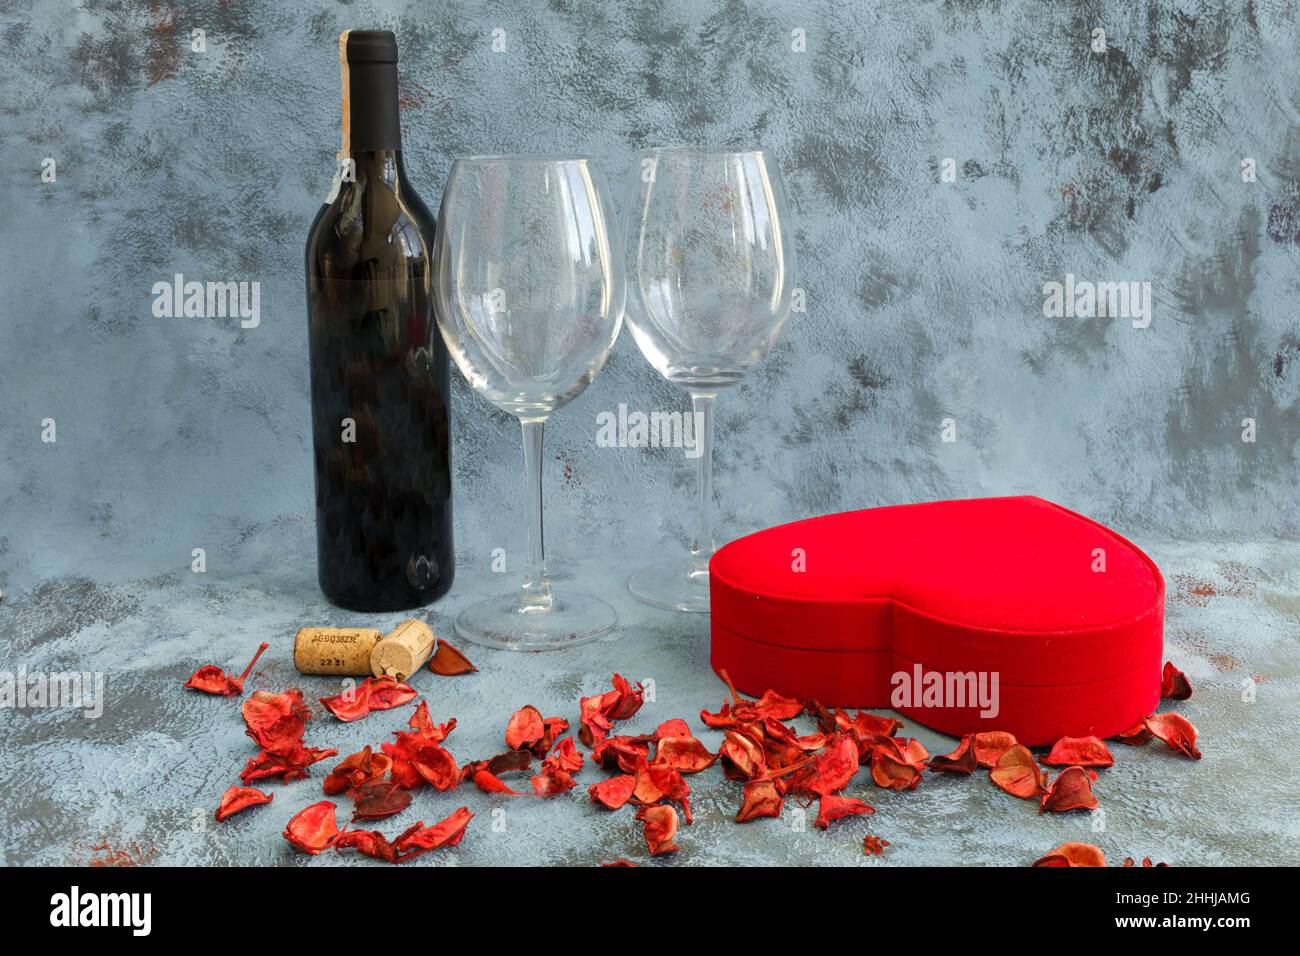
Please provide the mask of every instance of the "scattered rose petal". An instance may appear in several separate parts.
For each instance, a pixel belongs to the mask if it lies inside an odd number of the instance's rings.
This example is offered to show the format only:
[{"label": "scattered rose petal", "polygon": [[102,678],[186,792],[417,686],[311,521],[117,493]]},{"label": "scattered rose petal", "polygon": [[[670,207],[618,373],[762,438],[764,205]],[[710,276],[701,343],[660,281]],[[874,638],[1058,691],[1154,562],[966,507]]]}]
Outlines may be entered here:
[{"label": "scattered rose petal", "polygon": [[636,819],[643,822],[645,839],[649,853],[654,856],[675,852],[679,849],[673,841],[678,828],[678,814],[674,807],[666,805],[642,807],[636,814]]},{"label": "scattered rose petal", "polygon": [[1109,767],[1113,765],[1113,758],[1104,742],[1095,736],[1077,737],[1065,736],[1056,742],[1042,763],[1051,766]]},{"label": "scattered rose petal", "polygon": [[1145,726],[1157,738],[1165,742],[1171,750],[1197,760],[1201,759],[1202,755],[1196,744],[1198,733],[1195,727],[1187,719],[1175,713],[1153,715],[1145,719]]},{"label": "scattered rose petal", "polygon": [[740,823],[762,817],[780,817],[783,806],[783,798],[777,789],[775,782],[769,779],[754,779],[745,784],[742,805],[735,818],[735,822]]},{"label": "scattered rose petal", "polygon": [[367,678],[359,685],[332,697],[320,699],[321,704],[341,721],[352,722],[376,711],[386,710],[407,703],[418,695],[412,687],[389,676]]},{"label": "scattered rose petal", "polygon": [[461,807],[443,821],[425,828],[422,823],[415,825],[393,842],[399,853],[398,862],[403,862],[431,850],[458,845],[474,815],[465,807]]},{"label": "scattered rose petal", "polygon": [[949,754],[932,757],[928,762],[929,769],[933,772],[944,772],[971,775],[978,766],[978,759],[974,744],[974,734],[968,734],[963,736],[957,748]]},{"label": "scattered rose petal", "polygon": [[282,835],[298,850],[315,856],[332,845],[340,838],[336,817],[336,805],[329,801],[322,801],[304,808],[291,818]]},{"label": "scattered rose petal", "polygon": [[1060,846],[1035,862],[1032,866],[1039,867],[1103,867],[1107,865],[1104,855],[1101,850],[1091,844],[1072,842]]},{"label": "scattered rose petal", "polygon": [[1165,662],[1162,674],[1161,698],[1176,700],[1185,700],[1191,697],[1193,692],[1189,681],[1183,672],[1170,662]]},{"label": "scattered rose petal", "polygon": [[1128,730],[1118,735],[1114,739],[1123,744],[1130,746],[1140,746],[1151,740],[1154,735],[1147,727],[1144,720],[1140,720]]},{"label": "scattered rose petal", "polygon": [[440,638],[435,651],[428,664],[428,668],[434,673],[443,676],[458,676],[476,672],[477,668],[473,665],[465,655],[446,641]]},{"label": "scattered rose petal", "polygon": [[626,719],[634,715],[642,706],[644,693],[640,682],[634,687],[622,675],[615,673],[612,678],[613,690],[597,695],[580,699],[580,726],[579,737],[587,747],[594,747],[609,734],[614,721]]},{"label": "scattered rose petal", "polygon": [[975,733],[973,744],[979,766],[986,768],[993,768],[1005,753],[1017,744],[1016,738],[1011,733],[996,731]]},{"label": "scattered rose petal", "polygon": [[263,652],[270,646],[264,641],[259,647],[240,676],[232,679],[220,668],[214,665],[206,665],[198,669],[186,683],[185,687],[213,695],[232,696],[242,695],[245,681]]},{"label": "scattered rose petal", "polygon": [[592,785],[588,789],[589,795],[592,801],[600,804],[611,810],[617,810],[627,803],[636,788],[637,778],[630,774],[622,774]]},{"label": "scattered rose petal", "polygon": [[545,725],[540,711],[532,705],[526,705],[514,713],[509,720],[505,732],[505,741],[508,748],[512,750],[528,749],[545,735]]},{"label": "scattered rose petal", "polygon": [[355,802],[352,820],[367,820],[382,819],[396,814],[407,808],[412,800],[410,791],[399,787],[397,784],[384,780],[371,780],[357,787],[353,793]]},{"label": "scattered rose petal", "polygon": [[833,794],[823,794],[820,798],[818,815],[815,822],[815,826],[822,829],[827,829],[830,823],[848,816],[853,816],[874,813],[874,808],[860,799],[841,796]]},{"label": "scattered rose petal", "polygon": [[222,822],[232,816],[252,806],[268,804],[273,800],[273,796],[254,788],[235,786],[231,786],[223,796],[215,816],[216,822]]},{"label": "scattered rose petal", "polygon": [[383,777],[391,770],[392,760],[386,755],[373,753],[371,747],[366,746],[363,750],[350,755],[337,765],[323,781],[324,794],[333,795],[345,793],[356,788],[369,781]]},{"label": "scattered rose petal", "polygon": [[1092,793],[1090,779],[1085,769],[1078,766],[1070,766],[1060,772],[1041,797],[1039,813],[1048,812],[1065,812],[1077,809],[1094,810],[1098,805],[1097,797]]},{"label": "scattered rose petal", "polygon": [[718,760],[718,754],[711,753],[701,741],[692,736],[674,736],[660,736],[656,743],[655,762],[672,766],[683,774],[692,774],[701,772]]},{"label": "scattered rose petal", "polygon": [[1006,751],[990,771],[990,779],[1000,789],[1022,799],[1030,799],[1040,797],[1045,790],[1046,775],[1037,765],[1031,752],[1024,746],[1016,744]]}]

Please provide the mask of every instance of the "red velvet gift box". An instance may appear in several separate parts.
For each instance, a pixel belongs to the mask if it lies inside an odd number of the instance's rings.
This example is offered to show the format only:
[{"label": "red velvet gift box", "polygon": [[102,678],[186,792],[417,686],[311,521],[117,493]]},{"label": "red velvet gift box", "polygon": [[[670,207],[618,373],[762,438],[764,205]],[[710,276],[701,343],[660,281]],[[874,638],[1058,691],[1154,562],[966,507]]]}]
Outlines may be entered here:
[{"label": "red velvet gift box", "polygon": [[1108,737],[1129,729],[1158,704],[1163,644],[1164,582],[1158,568],[1140,549],[1101,524],[1038,497],[1010,497],[949,501],[876,508],[812,518],[758,532],[721,547],[710,562],[712,665],[729,676],[740,691],[757,696],[769,689],[836,708],[893,708],[921,724],[952,735],[989,730],[1007,730],[1027,745],[1047,745],[1066,735]]}]

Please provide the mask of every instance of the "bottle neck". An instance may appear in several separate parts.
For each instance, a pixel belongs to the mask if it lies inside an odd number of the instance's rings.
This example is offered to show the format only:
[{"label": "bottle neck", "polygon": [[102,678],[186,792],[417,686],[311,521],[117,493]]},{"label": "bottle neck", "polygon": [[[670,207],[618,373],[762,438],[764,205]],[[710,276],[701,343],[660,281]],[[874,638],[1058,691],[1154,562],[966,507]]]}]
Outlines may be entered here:
[{"label": "bottle neck", "polygon": [[343,153],[357,158],[366,153],[397,153],[397,166],[400,173],[401,140],[398,101],[397,63],[348,62],[345,58],[342,65],[343,94],[342,107]]}]

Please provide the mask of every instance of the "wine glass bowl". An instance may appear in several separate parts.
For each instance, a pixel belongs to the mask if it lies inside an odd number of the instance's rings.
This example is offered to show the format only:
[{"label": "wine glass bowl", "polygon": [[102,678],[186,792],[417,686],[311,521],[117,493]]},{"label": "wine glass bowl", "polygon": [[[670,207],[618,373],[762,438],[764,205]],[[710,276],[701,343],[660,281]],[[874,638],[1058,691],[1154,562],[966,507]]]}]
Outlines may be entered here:
[{"label": "wine glass bowl", "polygon": [[523,431],[529,517],[528,551],[520,590],[470,605],[456,619],[456,634],[470,641],[502,649],[537,650],[575,646],[611,633],[617,620],[614,610],[598,598],[572,592],[552,592],[546,571],[543,544],[541,474],[543,428],[549,416],[589,386],[605,362],[621,326],[625,296],[622,244],[603,180],[584,157],[482,156],[457,159],[450,171],[443,198],[434,253],[435,300],[439,305],[439,326],[452,359],[473,388],[499,408],[518,417]]},{"label": "wine glass bowl", "polygon": [[664,378],[685,388],[720,389],[735,383],[770,351],[789,312],[793,261],[790,245],[782,227],[785,198],[780,176],[762,151],[714,151],[690,148],[662,148],[642,154],[631,213],[634,226],[628,233],[630,275],[636,309],[627,319],[641,353]]},{"label": "wine glass bowl", "polygon": [[586,159],[531,156],[465,157],[454,162],[445,191],[438,236],[445,254],[437,256],[437,281],[446,321],[442,325],[451,356],[471,385],[498,407],[521,418],[546,416],[585,390],[603,365],[620,328],[625,290],[617,240],[611,241],[612,216],[606,218],[604,185]]},{"label": "wine glass bowl", "polygon": [[714,550],[711,521],[712,478],[711,463],[713,404],[718,392],[743,378],[771,350],[790,311],[794,265],[784,189],[778,169],[762,150],[719,150],[677,147],[643,152],[634,178],[626,246],[632,305],[627,319],[635,340],[648,362],[667,380],[689,392],[695,421],[700,423],[697,436],[698,494],[695,536],[689,554],[645,567],[631,576],[628,587],[636,598],[655,606],[702,613],[709,609],[708,564]]}]

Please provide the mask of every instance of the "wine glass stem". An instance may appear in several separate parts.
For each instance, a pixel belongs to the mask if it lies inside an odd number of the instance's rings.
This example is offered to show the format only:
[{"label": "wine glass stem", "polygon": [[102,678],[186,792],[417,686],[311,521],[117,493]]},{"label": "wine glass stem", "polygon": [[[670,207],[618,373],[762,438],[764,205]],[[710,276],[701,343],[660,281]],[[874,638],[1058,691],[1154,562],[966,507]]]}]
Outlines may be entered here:
[{"label": "wine glass stem", "polygon": [[546,573],[543,531],[542,456],[545,419],[521,421],[522,428],[529,515],[527,560],[519,609],[525,613],[549,611],[554,603]]},{"label": "wine glass stem", "polygon": [[697,519],[695,536],[691,549],[691,560],[692,572],[707,571],[709,561],[714,551],[714,546],[711,527],[713,410],[716,393],[692,391],[691,396],[696,445],[694,450],[697,455],[698,479]]}]

